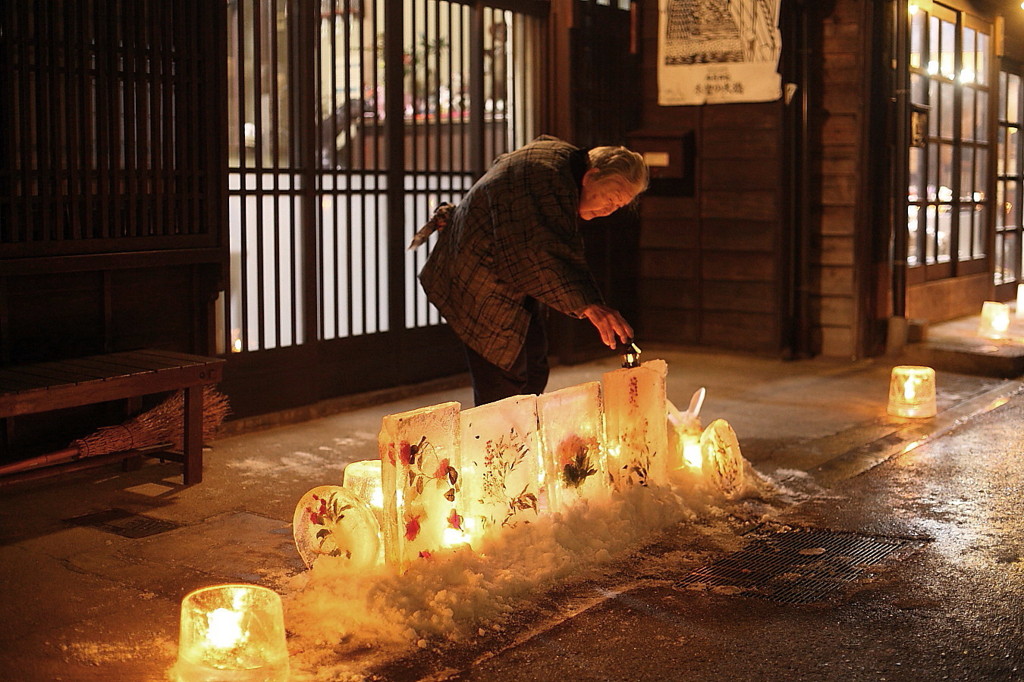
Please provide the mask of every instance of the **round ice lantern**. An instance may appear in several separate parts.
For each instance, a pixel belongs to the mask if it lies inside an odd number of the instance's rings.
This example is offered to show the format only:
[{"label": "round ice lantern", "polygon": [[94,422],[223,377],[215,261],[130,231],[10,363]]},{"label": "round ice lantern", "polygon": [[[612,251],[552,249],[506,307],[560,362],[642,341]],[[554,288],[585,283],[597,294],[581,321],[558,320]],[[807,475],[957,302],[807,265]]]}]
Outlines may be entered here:
[{"label": "round ice lantern", "polygon": [[893,416],[923,418],[936,416],[936,397],[935,372],[931,367],[905,365],[893,367],[891,374],[887,413]]},{"label": "round ice lantern", "polygon": [[383,507],[382,474],[382,463],[380,459],[354,461],[345,466],[343,481],[343,487],[350,490],[367,502],[377,515],[381,514]]},{"label": "round ice lantern", "polygon": [[265,587],[246,584],[228,584],[197,589],[184,597],[181,608],[178,658],[173,670],[173,678],[182,682],[202,681],[217,682],[275,682],[288,680],[289,666],[281,599],[277,593]]}]

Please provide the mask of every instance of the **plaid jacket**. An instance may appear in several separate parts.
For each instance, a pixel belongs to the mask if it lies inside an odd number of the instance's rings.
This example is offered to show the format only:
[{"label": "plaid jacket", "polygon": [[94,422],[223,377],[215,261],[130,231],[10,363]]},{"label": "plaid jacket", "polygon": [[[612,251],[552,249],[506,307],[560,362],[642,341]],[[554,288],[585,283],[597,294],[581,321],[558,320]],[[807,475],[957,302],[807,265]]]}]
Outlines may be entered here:
[{"label": "plaid jacket", "polygon": [[508,370],[522,349],[530,316],[523,304],[529,296],[564,314],[578,316],[586,305],[604,302],[585,260],[583,241],[578,226],[579,182],[588,165],[585,151],[552,137],[542,136],[521,148],[499,157],[489,171],[473,186],[453,212],[421,272],[419,278],[428,297],[461,340],[493,364]]}]

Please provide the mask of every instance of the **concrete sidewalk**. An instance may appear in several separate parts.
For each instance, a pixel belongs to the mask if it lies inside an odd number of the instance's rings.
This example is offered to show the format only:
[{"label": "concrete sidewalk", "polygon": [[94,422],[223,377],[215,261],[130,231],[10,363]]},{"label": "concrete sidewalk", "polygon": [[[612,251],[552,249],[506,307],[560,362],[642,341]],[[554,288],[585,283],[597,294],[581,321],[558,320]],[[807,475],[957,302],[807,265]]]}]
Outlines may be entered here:
[{"label": "concrete sidewalk", "polygon": [[[470,390],[463,386],[257,432],[222,437],[207,451],[204,483],[182,487],[179,466],[152,462],[131,473],[109,468],[0,489],[0,579],[5,597],[0,608],[0,678],[15,680],[161,680],[176,657],[179,606],[182,595],[198,587],[227,582],[253,582],[276,588],[304,568],[293,546],[290,524],[296,503],[306,491],[317,485],[340,484],[346,463],[377,457],[376,438],[382,416],[449,400],[471,405]],[[694,390],[707,388],[701,420],[727,419],[736,431],[744,455],[764,474],[801,470],[815,487],[835,486],[903,450],[941,436],[965,420],[987,413],[1020,389],[1020,381],[938,372],[938,418],[908,422],[885,414],[891,359],[850,362],[822,359],[793,361],[645,346],[643,359],[664,358],[669,364],[668,396],[677,406],[686,407]],[[617,357],[554,370],[549,390],[589,381],[618,366]],[[417,666],[400,673],[395,678],[414,679]]]}]

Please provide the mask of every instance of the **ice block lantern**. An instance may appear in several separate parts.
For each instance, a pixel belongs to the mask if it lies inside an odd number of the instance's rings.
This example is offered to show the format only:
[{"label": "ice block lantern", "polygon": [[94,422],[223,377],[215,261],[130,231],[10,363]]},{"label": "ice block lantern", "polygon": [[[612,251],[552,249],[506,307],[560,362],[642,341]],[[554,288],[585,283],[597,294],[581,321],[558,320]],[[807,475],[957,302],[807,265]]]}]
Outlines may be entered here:
[{"label": "ice block lantern", "polygon": [[462,481],[460,475],[459,425],[460,403],[447,402],[436,405],[383,417],[378,443],[382,466],[383,508],[383,531],[386,563],[401,567],[415,559],[452,544],[452,534],[461,536],[463,532],[463,497],[460,492]]},{"label": "ice block lantern", "polygon": [[642,363],[639,367],[618,369],[603,374],[602,381],[605,421],[605,441],[607,449],[607,464],[610,484],[619,491],[626,486],[665,482],[668,470],[668,426],[666,416],[666,386],[667,364],[659,359]]},{"label": "ice block lantern", "polygon": [[936,386],[934,369],[922,366],[905,365],[892,367],[887,412],[892,416],[925,418],[936,416]]},{"label": "ice block lantern", "polygon": [[993,301],[987,301],[983,303],[978,332],[979,336],[992,339],[1001,339],[1006,337],[1010,322],[1009,306],[1007,304]]},{"label": "ice block lantern", "polygon": [[242,682],[274,682],[288,680],[289,666],[281,599],[277,593],[265,587],[245,584],[228,584],[197,589],[184,597],[181,608],[178,659],[172,671],[172,678],[181,682],[216,680],[228,680]]},{"label": "ice block lantern", "polygon": [[500,527],[511,527],[535,519],[539,512],[541,478],[536,395],[520,395],[465,410],[461,414],[461,443],[463,463],[466,470],[465,490],[470,518],[467,522],[473,535],[480,536]]},{"label": "ice block lantern", "polygon": [[343,477],[343,486],[350,490],[367,503],[380,521],[383,511],[382,463],[379,459],[352,462],[346,465]]},{"label": "ice block lantern", "polygon": [[592,381],[537,396],[537,411],[546,483],[545,488],[549,511],[555,512],[566,509],[582,499],[594,499],[608,491],[608,479],[605,458],[602,395],[600,382]]}]

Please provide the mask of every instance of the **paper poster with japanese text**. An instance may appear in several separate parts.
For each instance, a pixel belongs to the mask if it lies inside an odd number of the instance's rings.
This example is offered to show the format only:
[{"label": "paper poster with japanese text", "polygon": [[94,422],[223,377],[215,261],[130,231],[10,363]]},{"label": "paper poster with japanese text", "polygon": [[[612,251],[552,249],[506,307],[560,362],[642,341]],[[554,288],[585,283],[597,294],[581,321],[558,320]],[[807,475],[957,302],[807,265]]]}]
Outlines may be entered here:
[{"label": "paper poster with japanese text", "polygon": [[781,96],[781,77],[777,70],[782,40],[778,28],[780,0],[659,0],[658,101],[660,105],[697,105],[711,103],[774,101]]}]

